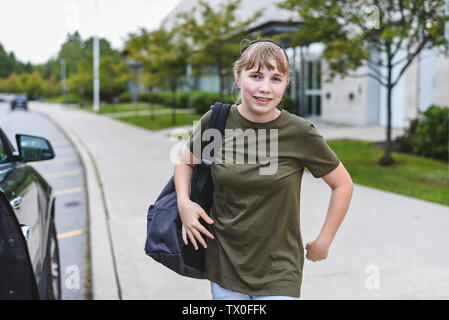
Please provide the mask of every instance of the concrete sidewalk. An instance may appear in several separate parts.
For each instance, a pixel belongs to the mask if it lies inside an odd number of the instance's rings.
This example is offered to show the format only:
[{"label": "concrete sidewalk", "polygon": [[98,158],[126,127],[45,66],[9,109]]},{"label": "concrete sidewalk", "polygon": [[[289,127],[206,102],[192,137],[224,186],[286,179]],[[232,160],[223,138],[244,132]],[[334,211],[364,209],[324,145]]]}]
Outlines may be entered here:
[{"label": "concrete sidewalk", "polygon": [[[153,132],[106,117],[87,112],[51,104],[30,103],[30,109],[34,112],[40,112],[54,121],[67,133],[79,151],[87,171],[89,200],[93,283],[93,299],[211,299],[209,281],[185,278],[167,269],[144,254],[144,246],[146,235],[146,216],[148,207],[156,198],[165,184],[173,173],[173,166],[169,158],[171,147],[178,142],[169,141],[168,135],[171,130]],[[449,207],[439,205],[355,184],[351,206],[331,248],[328,259],[315,263],[305,260],[302,293],[302,299],[449,299],[449,257],[447,253],[449,217]],[[315,179],[308,173],[304,173],[301,199],[301,228],[304,244],[314,239],[319,232],[325,219],[331,191],[322,179]],[[384,141],[385,131],[382,127],[349,127],[337,128],[313,121],[325,138],[365,138],[376,141]]]}]

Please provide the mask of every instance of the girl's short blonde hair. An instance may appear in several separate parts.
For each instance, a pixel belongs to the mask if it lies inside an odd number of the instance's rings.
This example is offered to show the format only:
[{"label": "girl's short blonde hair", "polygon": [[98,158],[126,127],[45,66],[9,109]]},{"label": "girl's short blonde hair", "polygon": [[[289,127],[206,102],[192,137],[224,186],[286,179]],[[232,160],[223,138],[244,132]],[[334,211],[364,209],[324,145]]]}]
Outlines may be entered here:
[{"label": "girl's short blonde hair", "polygon": [[[269,40],[258,40],[249,43],[242,49],[240,54],[234,65],[233,70],[240,76],[242,70],[249,70],[255,67],[257,67],[259,71],[263,66],[269,70],[272,70],[276,67],[269,62],[273,59],[276,63],[276,66],[279,72],[287,77],[287,86],[290,81],[290,70],[288,57],[284,49],[278,44]],[[236,101],[237,104],[241,103],[241,94],[239,91]]]}]

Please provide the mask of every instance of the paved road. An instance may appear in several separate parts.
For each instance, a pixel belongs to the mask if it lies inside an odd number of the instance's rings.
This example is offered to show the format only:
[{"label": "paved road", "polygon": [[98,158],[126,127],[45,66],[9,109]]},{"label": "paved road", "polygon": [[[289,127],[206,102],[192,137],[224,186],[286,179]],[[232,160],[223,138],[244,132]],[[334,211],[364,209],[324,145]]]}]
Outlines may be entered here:
[{"label": "paved road", "polygon": [[20,133],[41,136],[47,138],[53,146],[56,155],[55,159],[41,162],[34,162],[28,163],[37,169],[56,191],[55,221],[58,234],[61,265],[62,287],[62,299],[83,300],[87,298],[89,291],[85,286],[87,280],[88,240],[87,236],[88,222],[84,181],[84,170],[76,150],[63,133],[45,117],[40,114],[19,110],[11,111],[7,103],[0,103],[0,125],[17,150],[15,134]]},{"label": "paved road", "polygon": [[[106,250],[95,249],[93,253],[94,298],[151,299],[211,299],[209,281],[191,279],[179,276],[146,256],[143,251],[146,234],[146,215],[149,204],[153,202],[173,172],[173,165],[169,160],[170,149],[176,143],[168,139],[169,130],[152,132],[109,118],[82,111],[67,109],[57,105],[32,104],[32,109],[41,111],[56,120],[70,133],[83,144],[78,145],[89,152],[95,162],[102,185],[107,214],[101,213],[109,230],[93,229],[91,235],[97,239],[92,245],[97,245],[103,237],[107,246],[110,231],[110,247]],[[448,253],[449,233],[449,208],[444,206],[355,184],[352,201],[346,217],[332,245],[327,260],[315,263],[305,260],[302,299],[449,299],[449,257]],[[313,240],[320,231],[327,212],[331,191],[324,182],[307,173],[303,176],[301,198],[301,229],[304,243]],[[385,134],[381,127],[354,127],[344,129],[344,137],[355,138],[365,137],[379,142]],[[322,130],[324,138],[339,138],[338,132],[329,128]],[[92,197],[89,191],[89,202],[101,203],[101,196]],[[90,219],[99,219],[96,209]],[[116,279],[115,289],[110,287]]]}]

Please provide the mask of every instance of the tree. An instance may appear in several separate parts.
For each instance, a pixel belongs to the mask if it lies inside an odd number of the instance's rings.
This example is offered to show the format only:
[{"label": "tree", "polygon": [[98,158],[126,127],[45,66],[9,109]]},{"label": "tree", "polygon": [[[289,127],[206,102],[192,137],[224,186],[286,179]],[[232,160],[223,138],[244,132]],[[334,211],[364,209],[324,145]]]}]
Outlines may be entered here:
[{"label": "tree", "polygon": [[[191,60],[194,65],[207,66],[214,66],[219,77],[219,94],[221,100],[224,89],[224,82],[225,72],[232,69],[232,67],[240,48],[240,41],[244,38],[250,24],[261,16],[261,10],[257,11],[250,17],[243,21],[237,21],[235,12],[238,8],[240,0],[229,0],[226,4],[221,3],[217,10],[203,0],[199,0],[199,7],[195,7],[191,13],[182,13],[177,16],[181,21],[177,27],[184,36],[192,40],[195,50]],[[195,19],[195,12],[200,10],[201,19]]]},{"label": "tree", "polygon": [[12,73],[10,76],[3,81],[3,87],[5,91],[5,92],[12,93],[21,93],[24,91],[23,88],[23,84],[20,77],[15,73]]},{"label": "tree", "polygon": [[9,76],[13,73],[19,74],[25,72],[32,72],[32,67],[30,63],[24,64],[16,59],[13,52],[7,53],[4,49],[0,43],[0,77],[5,78]]},{"label": "tree", "polygon": [[[173,101],[175,101],[175,96],[180,80],[185,74],[188,61],[191,54],[191,49],[186,40],[178,34],[177,28],[169,31],[162,28],[148,33],[145,29],[141,29],[141,35],[131,34],[129,40],[126,45],[126,51],[129,57],[141,63],[144,71],[148,76],[143,78],[152,86],[157,85],[163,88],[167,88],[171,90],[173,95]],[[176,103],[172,108],[172,123],[176,124]]]},{"label": "tree", "polygon": [[60,86],[61,86],[60,81],[59,81],[52,77],[51,77],[48,79],[44,80],[45,85],[45,89],[44,89],[46,97],[55,97],[59,95],[61,91]]},{"label": "tree", "polygon": [[[113,97],[118,95],[126,90],[126,83],[131,77],[124,62],[125,61],[118,61],[112,56],[102,54],[100,58],[100,86],[101,98],[106,100],[111,101]],[[71,89],[76,92],[81,96],[85,98],[93,98],[93,53],[91,52],[86,54],[82,61],[79,63],[77,72],[69,77],[67,81]]]},{"label": "tree", "polygon": [[[60,63],[63,58],[66,64],[66,76],[68,77],[77,73],[79,65],[90,55],[92,57],[93,47],[93,36],[83,41],[77,30],[72,34],[68,34],[66,40],[62,45],[55,59],[50,59],[43,67],[42,75],[44,79],[48,79],[51,77],[61,81],[61,67]],[[101,56],[112,56],[116,62],[122,60],[120,52],[112,48],[108,40],[100,37],[99,42]]]},{"label": "tree", "polygon": [[[322,57],[329,63],[329,81],[337,75],[357,77],[364,76],[373,78],[382,86],[386,88],[387,94],[387,124],[386,129],[387,141],[383,157],[378,161],[382,165],[388,165],[394,163],[391,153],[391,122],[392,90],[401,78],[406,70],[421,51],[437,47],[448,50],[448,41],[444,36],[444,24],[449,18],[444,11],[445,0],[377,0],[371,1],[317,0],[284,0],[279,6],[286,9],[298,11],[304,23],[293,38],[294,45],[307,45],[313,42],[322,42],[325,47]],[[363,75],[352,73],[361,66],[368,72]],[[395,76],[393,69],[398,71]],[[399,56],[405,52],[405,57]]]},{"label": "tree", "polygon": [[36,69],[28,78],[25,87],[25,91],[27,92],[28,96],[34,99],[39,97],[40,96],[44,95],[45,88],[45,84],[41,75]]}]

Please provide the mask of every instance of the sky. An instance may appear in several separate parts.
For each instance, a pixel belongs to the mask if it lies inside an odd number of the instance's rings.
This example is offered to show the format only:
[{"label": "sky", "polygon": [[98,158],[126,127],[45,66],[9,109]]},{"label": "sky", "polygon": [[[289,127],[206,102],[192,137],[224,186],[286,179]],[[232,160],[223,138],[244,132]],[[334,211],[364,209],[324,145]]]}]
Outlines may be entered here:
[{"label": "sky", "polygon": [[[61,45],[66,39],[67,34],[78,30],[83,40],[95,34],[95,0],[0,0],[0,42],[8,53],[13,51],[17,59],[25,63],[30,62],[34,64],[43,63],[57,55]],[[181,0],[98,0],[98,35],[108,40],[114,48],[119,49],[123,48],[124,40],[129,33],[139,31],[141,27],[151,30],[158,28],[162,20]]]}]

